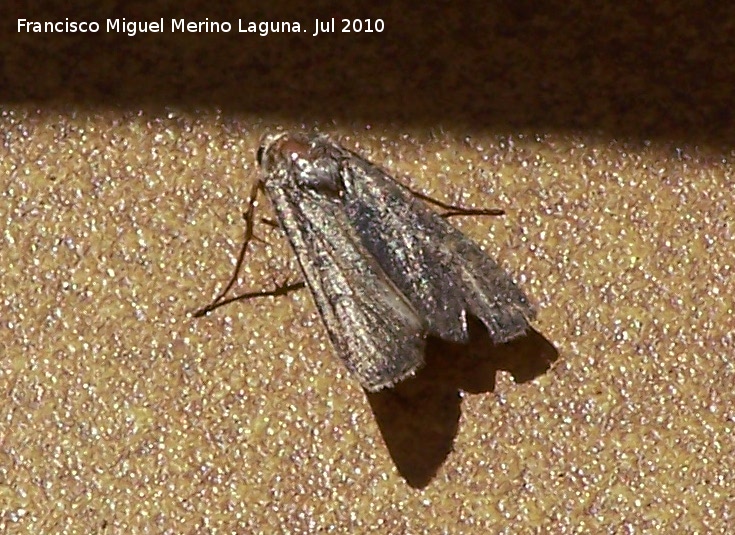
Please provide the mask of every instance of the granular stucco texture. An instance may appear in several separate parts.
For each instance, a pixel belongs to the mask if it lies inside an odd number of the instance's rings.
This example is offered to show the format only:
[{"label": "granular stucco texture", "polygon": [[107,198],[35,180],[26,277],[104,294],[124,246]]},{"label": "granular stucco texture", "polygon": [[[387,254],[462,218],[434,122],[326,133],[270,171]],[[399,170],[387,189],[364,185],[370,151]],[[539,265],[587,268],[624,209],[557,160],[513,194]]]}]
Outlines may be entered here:
[{"label": "granular stucco texture", "polygon": [[[694,150],[556,136],[425,136],[336,128],[332,133],[410,183],[446,200],[503,207],[506,216],[457,220],[462,228],[513,273],[539,306],[539,317],[530,339],[488,352],[485,359],[433,354],[427,372],[393,392],[367,397],[336,358],[307,291],[233,304],[199,320],[187,314],[207,302],[229,277],[243,231],[242,214],[253,175],[253,151],[262,128],[234,124],[214,115],[103,113],[75,115],[17,110],[4,113],[2,256],[0,286],[2,297],[2,503],[4,524],[44,532],[54,527],[178,530],[207,526],[268,531],[268,524],[293,532],[345,527],[413,532],[475,525],[520,530],[524,525],[684,527],[703,530],[727,526],[732,509],[733,452],[732,269],[731,162]],[[280,231],[263,224],[240,280],[239,291],[263,288],[301,275]],[[273,217],[266,202],[259,203],[264,215]],[[555,362],[547,372],[538,357]]]}]

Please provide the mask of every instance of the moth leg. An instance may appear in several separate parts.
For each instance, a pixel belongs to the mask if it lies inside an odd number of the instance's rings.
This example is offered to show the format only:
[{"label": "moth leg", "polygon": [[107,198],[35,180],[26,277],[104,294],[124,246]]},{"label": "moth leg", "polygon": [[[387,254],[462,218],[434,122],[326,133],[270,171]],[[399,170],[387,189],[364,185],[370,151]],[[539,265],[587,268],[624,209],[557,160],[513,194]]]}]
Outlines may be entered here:
[{"label": "moth leg", "polygon": [[292,291],[303,289],[306,285],[304,281],[293,283],[285,283],[277,285],[273,290],[264,290],[249,292],[225,299],[211,304],[193,313],[193,317],[201,317],[218,308],[239,300],[245,300],[253,298],[273,296],[282,296],[286,295]]},{"label": "moth leg", "polygon": [[[208,305],[192,313],[192,317],[201,317],[218,308],[239,300],[244,300],[252,298],[272,296],[282,296],[305,287],[305,282],[290,283],[286,281],[280,284],[274,281],[274,289],[249,292],[225,299],[224,298],[234,285],[236,281],[244,260],[248,245],[253,239],[266,243],[262,239],[254,235],[254,221],[255,205],[259,191],[263,190],[263,182],[259,180],[253,187],[250,196],[250,205],[243,215],[246,225],[245,236],[232,277],[222,292]],[[275,226],[279,225],[273,222]]]},{"label": "moth leg", "polygon": [[248,245],[252,239],[260,239],[255,237],[253,232],[254,226],[254,208],[257,200],[258,192],[263,189],[263,183],[259,179],[254,185],[250,194],[250,203],[247,211],[243,214],[246,225],[245,235],[232,277],[222,292],[207,306],[200,309],[193,313],[193,317],[200,317],[217,308],[221,305],[221,301],[234,285],[236,281],[244,260]]},{"label": "moth leg", "polygon": [[281,228],[281,225],[277,222],[273,220],[268,218],[263,217],[260,219],[261,223],[265,224],[273,228]]},{"label": "moth leg", "polygon": [[445,212],[439,215],[444,218],[456,216],[496,216],[503,215],[506,213],[501,209],[475,209],[458,206],[443,202],[433,198],[427,195],[412,189],[406,186],[402,186],[405,188],[414,196],[431,204],[433,204],[445,210]]}]

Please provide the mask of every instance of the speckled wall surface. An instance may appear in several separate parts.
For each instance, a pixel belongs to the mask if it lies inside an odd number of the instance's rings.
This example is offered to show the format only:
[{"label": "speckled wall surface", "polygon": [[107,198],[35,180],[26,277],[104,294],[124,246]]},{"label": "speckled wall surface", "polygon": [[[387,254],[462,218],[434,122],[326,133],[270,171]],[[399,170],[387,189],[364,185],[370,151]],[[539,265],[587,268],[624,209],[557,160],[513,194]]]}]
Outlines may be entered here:
[{"label": "speckled wall surface", "polygon": [[[502,5],[484,1],[441,12],[421,8],[260,5],[180,3],[179,19],[301,21],[304,34],[108,34],[18,34],[16,20],[171,19],[155,2],[101,2],[78,12],[2,7],[0,153],[0,525],[6,533],[275,533],[518,533],[533,530],[557,532],[726,532],[735,526],[733,368],[734,159],[735,7],[687,10],[663,1],[653,7],[592,9],[584,3]],[[504,217],[460,219],[454,222],[515,275],[540,308],[534,334],[500,349],[476,343],[481,359],[454,348],[431,348],[426,370],[394,391],[367,396],[336,359],[308,292],[237,303],[197,320],[189,312],[206,304],[227,281],[240,244],[258,140],[277,128],[326,131],[414,187],[447,201],[504,208]],[[262,224],[237,288],[244,292],[299,278],[298,267],[279,230]],[[314,18],[384,18],[384,33],[312,36]],[[264,200],[261,215],[273,217]]]}]

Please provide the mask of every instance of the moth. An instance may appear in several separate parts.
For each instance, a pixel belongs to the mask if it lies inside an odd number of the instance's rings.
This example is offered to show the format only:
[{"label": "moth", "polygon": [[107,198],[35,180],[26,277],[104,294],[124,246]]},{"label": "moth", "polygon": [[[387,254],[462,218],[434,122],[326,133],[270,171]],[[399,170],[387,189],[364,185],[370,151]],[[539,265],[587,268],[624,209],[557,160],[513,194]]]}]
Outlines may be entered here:
[{"label": "moth", "polygon": [[[405,187],[379,167],[321,134],[279,133],[265,137],[256,155],[263,176],[257,185],[265,191],[275,209],[278,222],[289,239],[333,346],[346,367],[367,391],[377,391],[393,385],[416,372],[423,363],[427,336],[433,336],[450,342],[469,343],[468,321],[473,317],[482,321],[494,343],[500,344],[524,335],[536,313],[525,294],[499,265],[424,201],[430,201],[450,210],[446,215],[502,213],[494,210],[467,210],[434,201]],[[244,296],[278,295],[304,284],[291,284],[270,292],[258,292]],[[237,271],[252,233],[252,210],[245,216],[249,224]],[[220,301],[235,279],[213,303],[195,315],[202,315],[230,300]]]}]

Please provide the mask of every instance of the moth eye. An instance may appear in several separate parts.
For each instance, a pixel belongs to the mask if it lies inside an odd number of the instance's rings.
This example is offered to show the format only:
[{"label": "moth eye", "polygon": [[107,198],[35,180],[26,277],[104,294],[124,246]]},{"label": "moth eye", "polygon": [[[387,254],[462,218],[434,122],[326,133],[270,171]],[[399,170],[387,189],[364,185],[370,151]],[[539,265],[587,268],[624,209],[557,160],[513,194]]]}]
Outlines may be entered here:
[{"label": "moth eye", "polygon": [[262,161],[264,153],[264,146],[261,145],[258,149],[256,155],[256,160],[258,164],[258,165],[262,165]]},{"label": "moth eye", "polygon": [[326,195],[330,196],[340,195],[344,188],[341,180],[338,174],[334,174],[331,170],[317,167],[310,170],[310,172],[302,174],[299,178],[299,184],[304,188]]}]

